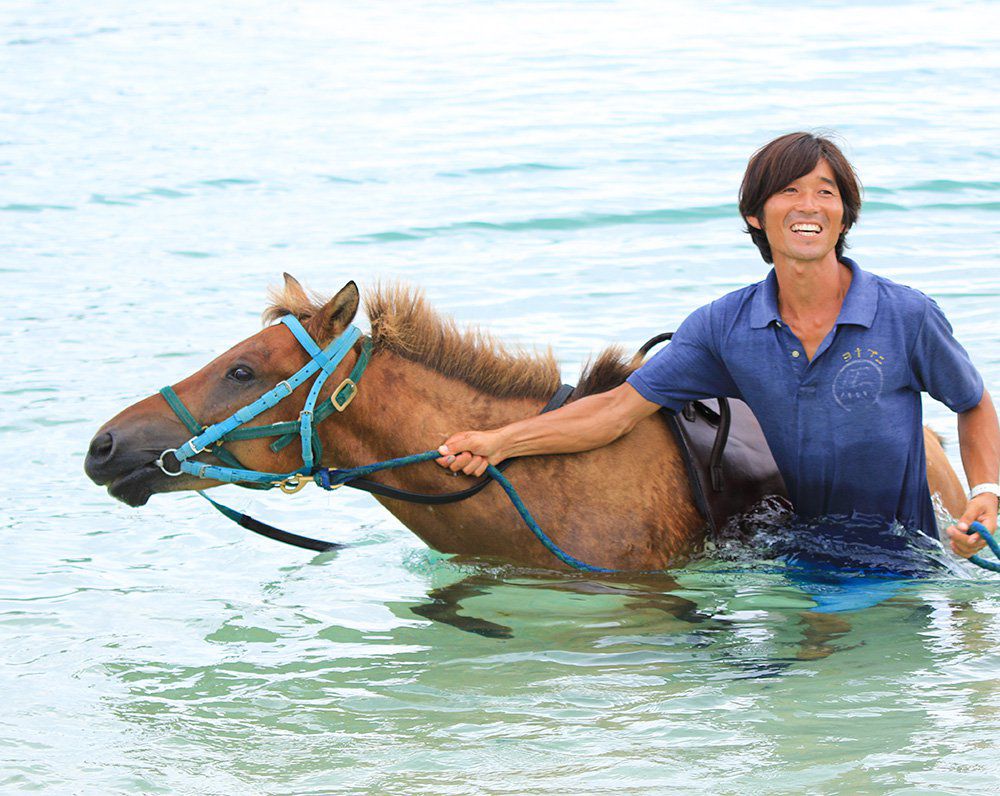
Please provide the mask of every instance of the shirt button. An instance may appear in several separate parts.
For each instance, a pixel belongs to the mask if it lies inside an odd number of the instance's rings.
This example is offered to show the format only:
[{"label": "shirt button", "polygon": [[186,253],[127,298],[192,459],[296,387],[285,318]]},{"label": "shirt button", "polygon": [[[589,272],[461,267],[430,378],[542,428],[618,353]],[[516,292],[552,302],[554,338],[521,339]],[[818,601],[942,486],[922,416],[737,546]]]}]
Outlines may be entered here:
[{"label": "shirt button", "polygon": [[791,354],[793,358],[797,358],[800,356],[800,352],[797,350],[792,350]]}]

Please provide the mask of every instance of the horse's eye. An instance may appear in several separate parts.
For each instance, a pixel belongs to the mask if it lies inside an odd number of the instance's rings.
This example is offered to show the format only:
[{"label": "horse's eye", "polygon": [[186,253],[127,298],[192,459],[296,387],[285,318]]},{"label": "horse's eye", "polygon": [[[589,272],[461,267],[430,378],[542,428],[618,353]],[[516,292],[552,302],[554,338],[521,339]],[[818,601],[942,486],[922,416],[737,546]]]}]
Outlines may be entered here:
[{"label": "horse's eye", "polygon": [[245,366],[236,366],[227,373],[227,378],[231,379],[240,383],[247,383],[251,381],[255,378],[254,372],[249,368]]}]

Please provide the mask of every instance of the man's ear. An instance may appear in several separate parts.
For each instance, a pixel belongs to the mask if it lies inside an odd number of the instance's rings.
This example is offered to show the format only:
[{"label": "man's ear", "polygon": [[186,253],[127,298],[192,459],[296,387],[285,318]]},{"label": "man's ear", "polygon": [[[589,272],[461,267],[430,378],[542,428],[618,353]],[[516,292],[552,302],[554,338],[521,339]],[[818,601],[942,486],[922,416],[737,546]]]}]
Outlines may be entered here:
[{"label": "man's ear", "polygon": [[334,297],[329,300],[309,322],[309,330],[320,345],[324,346],[342,333],[353,320],[358,310],[360,300],[358,287],[354,281],[349,281]]},{"label": "man's ear", "polygon": [[745,216],[746,220],[748,224],[756,229],[760,230],[764,229],[757,216]]}]

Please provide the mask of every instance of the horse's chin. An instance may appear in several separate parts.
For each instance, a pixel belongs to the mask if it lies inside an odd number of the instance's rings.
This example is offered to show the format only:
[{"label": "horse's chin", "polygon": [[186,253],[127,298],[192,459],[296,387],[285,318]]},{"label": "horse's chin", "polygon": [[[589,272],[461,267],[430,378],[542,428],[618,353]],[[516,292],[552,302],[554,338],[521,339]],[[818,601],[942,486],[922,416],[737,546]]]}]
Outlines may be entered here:
[{"label": "horse's chin", "polygon": [[108,492],[113,497],[131,507],[139,507],[145,505],[153,494],[184,489],[186,485],[176,482],[186,480],[186,477],[170,478],[164,474],[156,464],[151,462],[136,469],[116,479],[107,485]]}]

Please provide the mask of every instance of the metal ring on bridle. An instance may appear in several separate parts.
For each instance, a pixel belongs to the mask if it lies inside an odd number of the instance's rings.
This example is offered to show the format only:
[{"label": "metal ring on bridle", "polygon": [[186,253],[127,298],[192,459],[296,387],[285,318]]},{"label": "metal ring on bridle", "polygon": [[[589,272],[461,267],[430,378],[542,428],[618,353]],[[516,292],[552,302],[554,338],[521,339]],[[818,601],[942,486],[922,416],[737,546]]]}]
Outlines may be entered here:
[{"label": "metal ring on bridle", "polygon": [[296,493],[306,486],[311,480],[308,476],[302,475],[296,475],[277,483],[277,485],[283,493],[291,495]]},{"label": "metal ring on bridle", "polygon": [[179,468],[177,472],[170,472],[166,467],[163,460],[165,455],[172,453],[176,454],[177,448],[163,450],[159,457],[155,462],[155,463],[164,474],[170,477],[176,477],[181,475],[182,471],[180,468],[180,460],[179,463]]}]

